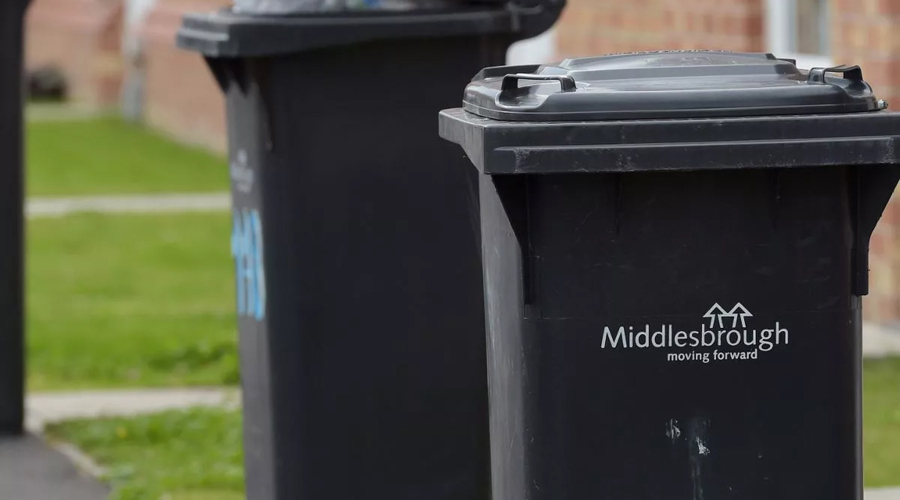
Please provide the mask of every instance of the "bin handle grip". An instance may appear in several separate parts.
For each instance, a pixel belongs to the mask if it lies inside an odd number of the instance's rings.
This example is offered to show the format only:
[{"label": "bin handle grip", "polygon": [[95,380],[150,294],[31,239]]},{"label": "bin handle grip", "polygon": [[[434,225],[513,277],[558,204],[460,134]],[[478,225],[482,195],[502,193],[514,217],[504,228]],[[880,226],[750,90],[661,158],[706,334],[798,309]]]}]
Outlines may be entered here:
[{"label": "bin handle grip", "polygon": [[556,81],[560,83],[562,92],[571,92],[577,89],[576,83],[573,77],[568,75],[545,75],[518,73],[516,74],[508,74],[503,77],[501,85],[501,92],[512,91],[519,88],[518,84],[519,80],[552,81]]},{"label": "bin handle grip", "polygon": [[812,68],[809,70],[807,82],[811,83],[826,84],[826,73],[840,73],[842,77],[855,83],[864,81],[863,80],[862,72],[860,66],[856,65],[851,66],[843,65],[825,68],[821,67]]}]

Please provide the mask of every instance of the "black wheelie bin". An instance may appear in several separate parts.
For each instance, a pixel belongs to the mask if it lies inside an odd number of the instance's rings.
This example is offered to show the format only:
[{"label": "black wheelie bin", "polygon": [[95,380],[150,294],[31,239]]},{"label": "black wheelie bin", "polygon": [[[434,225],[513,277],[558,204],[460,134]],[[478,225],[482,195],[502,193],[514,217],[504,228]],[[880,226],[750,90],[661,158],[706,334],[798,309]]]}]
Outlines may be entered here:
[{"label": "black wheelie bin", "polygon": [[232,246],[236,267],[248,497],[253,500],[485,500],[489,494],[487,391],[483,305],[477,219],[468,202],[476,195],[476,176],[459,150],[433,135],[436,112],[459,102],[459,91],[482,66],[503,64],[510,43],[547,30],[562,11],[562,1],[536,3],[379,3],[359,6],[251,1],[223,11],[187,16],[177,38],[181,47],[203,54],[226,96],[234,215]]},{"label": "black wheelie bin", "polygon": [[799,70],[793,62],[766,54],[678,51],[572,59],[555,65],[486,69],[466,88],[463,107],[441,113],[440,135],[461,145],[479,173],[482,248],[488,332],[493,500],[714,499],[722,500],[861,499],[861,297],[866,294],[869,238],[900,177],[900,115],[886,111],[856,66]]}]

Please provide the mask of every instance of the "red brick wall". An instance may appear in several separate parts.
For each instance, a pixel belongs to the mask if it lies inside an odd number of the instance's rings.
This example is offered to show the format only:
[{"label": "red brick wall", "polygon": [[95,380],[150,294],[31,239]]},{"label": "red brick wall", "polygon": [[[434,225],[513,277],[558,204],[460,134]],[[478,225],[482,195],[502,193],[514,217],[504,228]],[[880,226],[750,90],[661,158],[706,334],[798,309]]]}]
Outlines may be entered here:
[{"label": "red brick wall", "polygon": [[722,49],[738,51],[758,51],[763,49],[763,0],[568,0],[567,7],[558,25],[558,46],[561,57],[592,55],[608,53],[668,49]]},{"label": "red brick wall", "polygon": [[[900,35],[896,34],[900,26],[900,0],[832,0],[832,53],[834,62],[838,64],[857,64],[862,67],[865,80],[870,82],[878,95],[889,102],[895,110],[900,107]],[[864,301],[865,318],[881,322],[893,322],[900,319],[900,218],[900,193],[896,193],[894,199],[889,205],[872,238],[870,252],[870,296]]]},{"label": "red brick wall", "polygon": [[183,15],[188,12],[205,12],[214,10],[230,4],[230,0],[161,0],[148,15],[140,34],[146,49],[145,117],[148,123],[184,141],[207,146],[223,152],[226,146],[224,97],[200,55],[179,49],[175,45],[175,37]]},{"label": "red brick wall", "polygon": [[123,69],[120,56],[122,21],[122,3],[117,0],[34,0],[29,8],[26,20],[26,68],[33,68],[50,64],[61,69],[67,77],[70,95],[74,100],[93,105],[102,106],[113,105],[118,101]]}]

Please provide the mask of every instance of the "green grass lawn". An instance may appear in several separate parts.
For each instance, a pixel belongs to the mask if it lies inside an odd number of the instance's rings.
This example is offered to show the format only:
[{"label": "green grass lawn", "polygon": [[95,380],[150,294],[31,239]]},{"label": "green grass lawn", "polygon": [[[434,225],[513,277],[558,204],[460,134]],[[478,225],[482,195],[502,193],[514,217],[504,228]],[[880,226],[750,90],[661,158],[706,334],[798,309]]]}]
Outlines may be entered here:
[{"label": "green grass lawn", "polygon": [[225,159],[201,149],[183,146],[138,126],[113,117],[96,118],[65,121],[29,121],[26,126],[27,162],[27,188],[29,195],[64,195],[223,191],[228,190],[229,179]]},{"label": "green grass lawn", "polygon": [[233,273],[229,243],[231,218],[226,214],[116,215],[85,214],[55,219],[32,219],[28,224],[27,295],[28,384],[31,391],[107,387],[201,384],[230,384],[238,382]]},{"label": "green grass lawn", "polygon": [[[50,428],[51,436],[74,443],[112,471],[108,479],[114,484],[114,499],[158,499],[168,492],[170,500],[242,500],[240,450],[240,413],[221,410],[197,410],[189,413],[172,412],[132,419],[111,419],[74,421]],[[864,381],[865,487],[900,486],[900,359],[866,360]]]},{"label": "green grass lawn", "polygon": [[890,486],[900,486],[900,359],[888,358],[889,359],[867,360],[864,365],[864,389],[863,393],[864,405],[864,455],[865,486],[869,487]]},{"label": "green grass lawn", "polygon": [[75,444],[108,470],[107,479],[113,486],[112,500],[237,500],[244,499],[240,412],[215,409],[198,409],[184,412],[178,411],[134,418],[75,421],[48,428],[48,435],[52,438],[65,440]]}]

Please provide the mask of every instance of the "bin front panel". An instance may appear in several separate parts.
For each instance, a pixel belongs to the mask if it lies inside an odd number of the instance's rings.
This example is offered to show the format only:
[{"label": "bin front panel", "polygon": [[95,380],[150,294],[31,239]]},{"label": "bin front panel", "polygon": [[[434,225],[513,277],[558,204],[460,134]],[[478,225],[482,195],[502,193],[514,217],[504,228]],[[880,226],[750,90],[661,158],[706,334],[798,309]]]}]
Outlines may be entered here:
[{"label": "bin front panel", "polygon": [[853,234],[850,166],[785,170],[486,176],[481,179],[483,249],[488,325],[495,500],[620,498],[634,500],[725,498],[731,499],[858,498],[860,493],[859,412],[859,299],[850,293]]},{"label": "bin front panel", "polygon": [[381,42],[313,51],[287,57],[230,62],[228,96],[235,217],[251,216],[244,234],[252,234],[258,221],[263,239],[265,308],[261,318],[250,295],[238,296],[248,300],[241,321],[241,358],[246,404],[256,405],[246,416],[248,490],[252,498],[355,500],[484,499],[489,493],[486,365],[476,175],[458,149],[433,135],[434,110],[459,102],[459,90],[479,67],[504,60],[506,42],[474,37]]}]

